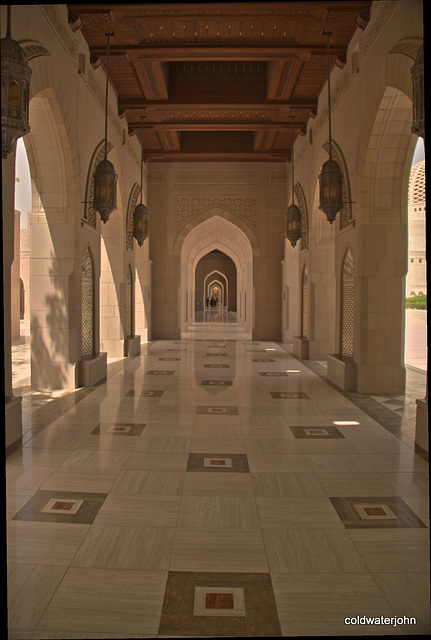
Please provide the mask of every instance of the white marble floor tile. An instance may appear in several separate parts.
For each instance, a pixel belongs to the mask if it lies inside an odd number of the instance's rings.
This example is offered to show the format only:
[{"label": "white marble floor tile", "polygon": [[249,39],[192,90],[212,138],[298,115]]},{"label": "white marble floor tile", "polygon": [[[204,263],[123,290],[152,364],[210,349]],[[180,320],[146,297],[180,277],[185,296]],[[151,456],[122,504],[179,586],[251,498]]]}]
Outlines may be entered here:
[{"label": "white marble floor tile", "polygon": [[262,529],[342,529],[343,525],[329,499],[323,497],[317,498],[304,497],[300,498],[258,497],[256,501]]},{"label": "white marble floor tile", "polygon": [[125,526],[148,526],[150,522],[152,527],[165,527],[169,528],[177,526],[177,520],[180,503],[180,498],[175,496],[140,496],[108,495],[98,514],[93,524],[108,525],[112,525],[120,523]]},{"label": "white marble floor tile", "polygon": [[286,530],[278,529],[274,530],[264,529],[263,533],[264,541],[271,573],[303,573],[313,574],[322,573],[326,574],[339,573],[363,573],[367,571],[365,564],[348,535],[346,531],[338,530],[292,529]]},{"label": "white marble floor tile", "polygon": [[103,635],[104,632],[139,633],[155,637],[157,635],[167,576],[167,572],[105,569],[70,568],[38,624],[38,632],[59,628],[94,632]]},{"label": "white marble floor tile", "polygon": [[175,530],[174,528],[160,528],[113,525],[93,525],[73,560],[72,566],[86,568],[135,570],[142,571],[168,571],[170,562]]},{"label": "white marble floor tile", "polygon": [[30,564],[60,566],[69,566],[87,534],[91,525],[77,524],[54,523],[23,521],[10,521],[7,528],[7,552],[8,562],[14,564]]},{"label": "white marble floor tile", "polygon": [[170,569],[174,571],[246,572],[269,572],[268,563],[261,532],[257,529],[248,530],[244,529],[178,529],[176,533]]}]

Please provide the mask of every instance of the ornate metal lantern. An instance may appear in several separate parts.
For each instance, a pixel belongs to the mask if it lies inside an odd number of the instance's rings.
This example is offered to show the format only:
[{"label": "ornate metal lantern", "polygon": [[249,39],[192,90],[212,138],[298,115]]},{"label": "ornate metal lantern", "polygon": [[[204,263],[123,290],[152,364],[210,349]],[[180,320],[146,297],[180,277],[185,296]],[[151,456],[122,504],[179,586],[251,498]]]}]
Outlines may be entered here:
[{"label": "ornate metal lantern", "polygon": [[94,175],[94,209],[99,212],[103,222],[106,223],[110,215],[117,207],[117,175],[112,164],[107,158],[107,126],[108,104],[109,61],[109,39],[112,32],[108,32],[108,46],[107,57],[106,80],[105,115],[105,153],[104,158],[97,166]]},{"label": "ornate metal lantern", "polygon": [[343,204],[342,199],[342,174],[341,169],[337,162],[332,159],[332,144],[331,121],[331,104],[330,81],[330,65],[329,42],[330,31],[326,31],[327,39],[328,75],[328,102],[329,124],[329,159],[323,164],[321,172],[319,176],[320,190],[320,202],[319,207],[326,215],[331,225],[335,219],[336,215],[341,209]]},{"label": "ornate metal lantern", "polygon": [[137,241],[140,247],[142,246],[144,241],[148,236],[148,224],[149,218],[147,208],[142,202],[143,182],[143,115],[142,118],[142,136],[141,143],[142,147],[141,152],[141,184],[140,203],[135,208],[133,219],[133,236]]},{"label": "ornate metal lantern", "polygon": [[29,90],[31,74],[32,73],[23,50],[16,41],[11,38],[11,8],[8,4],[7,11],[7,26],[6,37],[1,39],[1,116],[2,138],[2,156],[5,160],[15,148],[16,140],[30,131],[29,121]]},{"label": "ornate metal lantern", "polygon": [[292,153],[291,160],[292,192],[292,204],[288,207],[286,215],[286,237],[290,242],[293,248],[294,247],[299,239],[301,234],[301,215],[299,207],[294,202],[294,164],[293,147],[294,137],[293,122],[294,116],[291,116],[292,120]]},{"label": "ornate metal lantern", "polygon": [[412,132],[425,139],[425,116],[424,93],[424,49],[422,44],[419,50],[414,64],[411,70],[413,89],[413,119]]}]

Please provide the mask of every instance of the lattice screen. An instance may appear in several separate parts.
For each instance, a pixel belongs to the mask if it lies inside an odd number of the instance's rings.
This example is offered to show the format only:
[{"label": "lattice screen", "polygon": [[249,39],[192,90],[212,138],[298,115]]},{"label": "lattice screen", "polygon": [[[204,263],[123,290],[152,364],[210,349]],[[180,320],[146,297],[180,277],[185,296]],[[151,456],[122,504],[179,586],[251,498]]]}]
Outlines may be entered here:
[{"label": "lattice screen", "polygon": [[126,278],[126,328],[127,336],[129,337],[133,336],[133,298],[132,277],[131,272],[129,267]]},{"label": "lattice screen", "polygon": [[343,263],[341,285],[341,323],[340,346],[341,356],[346,357],[353,358],[354,350],[354,286],[355,266],[353,254],[348,248]]},{"label": "lattice screen", "polygon": [[84,253],[81,272],[81,322],[82,350],[82,355],[92,355],[94,352],[94,282],[93,265],[89,251],[87,248]]},{"label": "lattice screen", "polygon": [[308,272],[306,267],[304,267],[302,282],[302,337],[309,337],[309,285]]}]

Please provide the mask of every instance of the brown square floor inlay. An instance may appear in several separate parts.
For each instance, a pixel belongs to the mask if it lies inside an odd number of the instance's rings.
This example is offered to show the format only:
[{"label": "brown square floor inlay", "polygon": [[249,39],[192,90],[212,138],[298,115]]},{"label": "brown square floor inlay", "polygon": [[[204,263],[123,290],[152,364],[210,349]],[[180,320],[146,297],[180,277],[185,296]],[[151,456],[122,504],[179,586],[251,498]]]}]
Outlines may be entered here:
[{"label": "brown square floor inlay", "polygon": [[246,454],[216,453],[189,453],[188,462],[186,471],[191,472],[211,472],[245,473],[249,473],[248,459]]},{"label": "brown square floor inlay", "polygon": [[132,389],[126,395],[126,397],[160,397],[164,394],[164,390],[142,390],[140,391]]},{"label": "brown square floor inlay", "polygon": [[330,499],[345,527],[348,528],[426,528],[426,526],[407,505],[401,497],[332,497]]},{"label": "brown square floor inlay", "polygon": [[181,358],[173,357],[163,357],[158,359],[160,361],[181,361]]},{"label": "brown square floor inlay", "polygon": [[39,490],[34,495],[18,512],[13,519],[16,520],[84,524],[92,524],[102,505],[106,498],[107,494],[98,493],[71,492],[48,490]]},{"label": "brown square floor inlay", "polygon": [[318,427],[305,427],[291,426],[290,429],[296,439],[344,439],[345,437],[337,428],[332,426]]},{"label": "brown square floor inlay", "polygon": [[230,368],[230,365],[224,364],[204,364],[204,368]]},{"label": "brown square floor inlay", "polygon": [[288,374],[284,372],[259,372],[259,375],[265,377],[288,377]]},{"label": "brown square floor inlay", "polygon": [[202,415],[202,414],[213,415],[239,415],[238,408],[237,406],[197,406],[196,413]]},{"label": "brown square floor inlay", "polygon": [[175,372],[173,371],[161,370],[152,370],[145,372],[149,375],[162,375],[160,376],[169,375],[174,375]]},{"label": "brown square floor inlay", "polygon": [[259,358],[257,359],[252,359],[252,362],[273,362],[277,361],[275,359],[267,358]]},{"label": "brown square floor inlay", "polygon": [[202,380],[201,385],[206,386],[232,386],[232,381],[226,380]]},{"label": "brown square floor inlay", "polygon": [[146,424],[120,423],[111,424],[107,423],[101,423],[92,431],[90,435],[98,435],[129,436],[140,436],[145,428]]},{"label": "brown square floor inlay", "polygon": [[226,357],[227,355],[227,353],[206,353],[205,356],[208,357],[222,357],[222,356]]},{"label": "brown square floor inlay", "polygon": [[169,572],[159,630],[159,636],[179,637],[282,637],[270,575],[262,573],[218,573],[196,572]]},{"label": "brown square floor inlay", "polygon": [[309,399],[308,395],[303,392],[270,392],[273,399]]}]

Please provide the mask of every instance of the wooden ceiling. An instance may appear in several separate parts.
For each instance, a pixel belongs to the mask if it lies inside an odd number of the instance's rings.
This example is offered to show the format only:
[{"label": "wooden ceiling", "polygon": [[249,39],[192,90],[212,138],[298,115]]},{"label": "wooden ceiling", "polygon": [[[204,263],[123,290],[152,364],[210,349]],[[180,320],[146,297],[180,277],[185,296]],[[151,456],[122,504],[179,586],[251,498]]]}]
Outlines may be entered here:
[{"label": "wooden ceiling", "polygon": [[70,26],[75,30],[80,29],[90,48],[90,61],[95,67],[106,62],[108,38],[106,33],[111,32],[109,74],[118,96],[119,115],[127,119],[129,134],[138,135],[141,142],[142,121],[144,126],[142,144],[145,159],[152,161],[287,161],[291,155],[293,118],[294,136],[305,135],[309,118],[316,116],[318,96],[327,79],[328,66],[326,30],[330,31],[330,64],[345,65],[348,45],[357,28],[364,29],[369,21],[371,1],[353,0],[313,1],[159,4],[68,4]]}]

